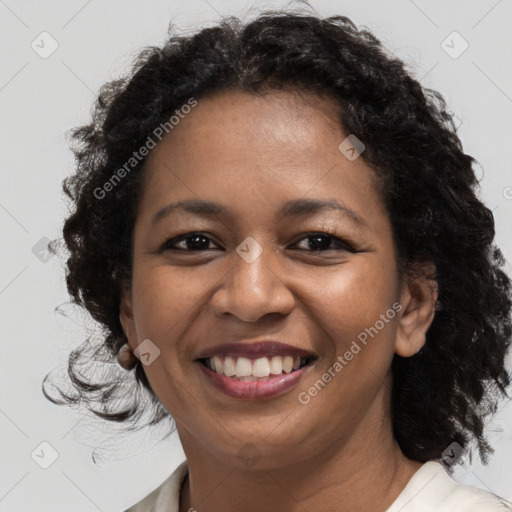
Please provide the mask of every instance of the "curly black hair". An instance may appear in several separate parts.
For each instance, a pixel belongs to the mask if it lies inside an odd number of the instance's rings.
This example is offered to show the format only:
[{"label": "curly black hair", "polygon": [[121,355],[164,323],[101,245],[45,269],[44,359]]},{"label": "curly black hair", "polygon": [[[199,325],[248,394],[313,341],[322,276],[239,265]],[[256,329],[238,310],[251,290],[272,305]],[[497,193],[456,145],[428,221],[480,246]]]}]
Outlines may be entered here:
[{"label": "curly black hair", "polygon": [[[115,363],[101,382],[92,369],[96,360],[114,362],[120,347],[127,341],[119,319],[121,290],[131,281],[134,224],[146,158],[140,158],[107,195],[98,192],[134,154],[183,105],[221,91],[237,90],[254,94],[290,88],[335,98],[341,109],[340,125],[346,133],[355,134],[367,147],[361,156],[373,170],[391,220],[400,276],[414,272],[426,261],[434,264],[440,300],[423,349],[408,359],[395,355],[392,364],[393,385],[391,413],[394,435],[404,455],[416,461],[436,460],[453,441],[466,448],[475,441],[484,464],[493,450],[484,434],[485,419],[495,412],[511,381],[504,362],[511,343],[511,283],[503,269],[504,257],[494,243],[495,232],[493,214],[477,197],[478,182],[474,170],[475,159],[464,153],[453,119],[440,92],[422,87],[403,62],[390,54],[370,31],[357,28],[347,16],[321,17],[311,13],[267,11],[246,23],[235,17],[225,17],[216,25],[187,36],[175,34],[171,23],[168,40],[161,47],[151,46],[140,51],[128,76],[102,85],[89,124],[72,130],[72,149],[76,159],[76,173],[64,179],[63,188],[73,207],[62,229],[67,251],[66,283],[74,304],[84,307],[103,328],[101,344],[91,352],[91,344],[82,345],[70,354],[68,369],[73,391],[59,389],[60,399],[45,392],[49,373],[43,382],[43,392],[53,403],[83,405],[106,420],[137,423],[142,413],[139,400],[144,394],[150,396],[151,424],[170,417],[152,390],[139,361],[134,372],[118,374]],[[139,394],[127,394],[126,383],[130,381]],[[52,241],[51,249],[54,253],[59,240]],[[80,365],[89,370],[89,376],[78,369]],[[119,402],[132,395],[132,403]]]}]

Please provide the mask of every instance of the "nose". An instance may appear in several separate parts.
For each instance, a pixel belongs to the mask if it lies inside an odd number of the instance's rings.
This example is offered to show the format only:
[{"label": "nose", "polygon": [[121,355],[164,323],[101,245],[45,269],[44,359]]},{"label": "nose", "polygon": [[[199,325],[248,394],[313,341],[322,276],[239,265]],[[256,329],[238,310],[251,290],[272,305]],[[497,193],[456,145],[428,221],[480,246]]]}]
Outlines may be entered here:
[{"label": "nose", "polygon": [[243,259],[235,250],[232,255],[231,269],[225,275],[223,280],[219,285],[211,299],[211,306],[216,315],[223,316],[232,315],[245,322],[256,322],[261,318],[267,315],[275,314],[288,315],[294,307],[295,301],[294,296],[286,284],[286,278],[279,268],[277,261],[278,256],[269,248],[264,248],[260,256],[250,263]]}]

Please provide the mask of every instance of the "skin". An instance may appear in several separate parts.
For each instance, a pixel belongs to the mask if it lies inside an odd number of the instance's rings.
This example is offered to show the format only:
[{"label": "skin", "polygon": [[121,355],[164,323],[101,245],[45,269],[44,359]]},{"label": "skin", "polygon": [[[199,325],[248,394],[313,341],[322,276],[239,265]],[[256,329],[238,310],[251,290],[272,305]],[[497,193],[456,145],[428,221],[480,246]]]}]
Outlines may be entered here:
[{"label": "skin", "polygon": [[[374,173],[360,157],[350,162],[337,147],[347,136],[339,125],[339,109],[332,99],[290,90],[257,95],[227,90],[204,99],[156,146],[146,161],[144,184],[135,226],[133,278],[122,297],[120,318],[132,350],[147,337],[160,349],[160,356],[144,369],[155,393],[174,419],[189,465],[189,476],[182,490],[180,512],[195,508],[198,512],[279,510],[284,511],[386,511],[421,464],[405,457],[393,437],[390,418],[391,364],[394,353],[409,358],[425,344],[425,334],[433,319],[437,290],[426,277],[399,279],[389,217],[373,181]],[[199,351],[224,342],[273,338],[317,353],[319,359],[294,388],[279,396],[257,400],[232,399],[211,386],[194,361]],[[298,394],[309,389],[350,347],[359,334],[372,325],[398,300],[403,307],[306,406],[299,402]],[[305,198],[338,200],[357,213],[365,222],[361,225],[333,209],[286,219],[278,212],[285,200]],[[176,211],[152,226],[152,217],[163,206],[182,199],[205,199],[224,204],[231,214],[220,219]],[[173,250],[158,251],[165,239],[199,231],[212,239],[206,250],[192,252],[184,240]],[[327,230],[359,251],[354,253],[326,238],[327,250],[315,251],[308,234]],[[248,264],[235,250],[250,235],[264,250],[256,260]],[[253,466],[240,457],[250,441],[258,449]]]}]

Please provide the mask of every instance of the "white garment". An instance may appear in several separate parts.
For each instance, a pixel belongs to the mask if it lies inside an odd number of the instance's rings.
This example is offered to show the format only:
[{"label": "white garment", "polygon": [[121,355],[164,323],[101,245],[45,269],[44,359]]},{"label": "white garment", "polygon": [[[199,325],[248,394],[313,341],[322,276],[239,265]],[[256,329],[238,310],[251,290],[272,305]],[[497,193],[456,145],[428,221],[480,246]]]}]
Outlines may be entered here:
[{"label": "white garment", "polygon": [[[385,512],[512,512],[512,503],[508,502],[489,492],[457,482],[447,473],[442,464],[436,461],[430,461],[425,463],[416,471],[400,494]],[[179,512],[179,499],[181,487],[188,472],[188,464],[185,460],[160,486],[142,500],[124,512]]]}]

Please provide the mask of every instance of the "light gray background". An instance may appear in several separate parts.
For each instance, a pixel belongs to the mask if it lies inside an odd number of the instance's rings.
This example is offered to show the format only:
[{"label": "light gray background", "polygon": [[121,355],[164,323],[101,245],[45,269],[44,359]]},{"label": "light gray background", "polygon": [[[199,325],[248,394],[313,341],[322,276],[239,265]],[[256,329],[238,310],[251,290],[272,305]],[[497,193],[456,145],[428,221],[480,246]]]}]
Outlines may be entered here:
[{"label": "light gray background", "polygon": [[[145,1],[126,0],[108,1],[92,0],[40,1],[0,0],[0,221],[3,249],[0,270],[0,300],[2,344],[0,382],[0,509],[4,512],[25,511],[118,511],[130,505],[161,483],[185,456],[175,435],[152,449],[165,429],[122,437],[112,426],[89,421],[77,412],[50,404],[40,393],[41,380],[49,370],[64,362],[68,351],[86,338],[87,317],[66,307],[68,318],[53,311],[68,300],[61,261],[54,257],[43,263],[31,250],[43,237],[58,238],[66,209],[61,190],[61,180],[72,172],[73,160],[64,136],[66,130],[89,121],[89,111],[101,84],[126,72],[134,55],[142,46],[163,43],[171,19],[187,33],[215,22],[221,14],[245,14],[253,2],[229,0]],[[368,26],[394,53],[412,66],[424,85],[440,90],[461,122],[460,135],[467,152],[481,163],[482,198],[493,211],[497,225],[497,240],[509,262],[512,255],[510,220],[512,213],[512,131],[511,0],[459,0],[327,1],[312,2],[319,14],[347,14],[356,24]],[[477,461],[456,473],[457,479],[512,499],[512,407],[508,401],[488,429],[497,453],[486,468]],[[450,57],[440,44],[455,30],[469,43],[469,48],[457,58]],[[42,48],[40,33],[46,30],[58,44],[57,50],[45,60],[30,47],[33,40]],[[58,452],[58,459],[47,469],[42,469],[30,456],[36,448],[42,458],[49,457],[49,450],[38,446],[45,440]],[[256,9],[285,5],[281,2],[256,2]],[[98,446],[101,465],[92,464],[91,453]],[[447,39],[456,52],[462,40]]]}]

